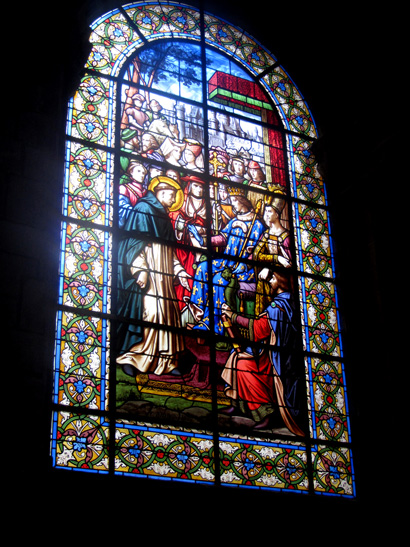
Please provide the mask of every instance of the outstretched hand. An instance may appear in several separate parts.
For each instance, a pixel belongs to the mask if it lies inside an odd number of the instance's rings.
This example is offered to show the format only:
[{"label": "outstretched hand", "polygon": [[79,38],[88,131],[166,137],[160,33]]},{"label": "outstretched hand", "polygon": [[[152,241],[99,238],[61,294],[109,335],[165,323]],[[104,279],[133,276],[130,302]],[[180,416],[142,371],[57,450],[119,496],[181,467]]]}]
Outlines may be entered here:
[{"label": "outstretched hand", "polygon": [[182,286],[184,288],[189,291],[191,290],[189,285],[188,280],[189,279],[192,277],[184,271],[182,271],[178,274],[178,278],[179,282]]},{"label": "outstretched hand", "polygon": [[263,268],[260,272],[258,277],[262,280],[267,280],[269,276],[270,271],[269,268]]}]

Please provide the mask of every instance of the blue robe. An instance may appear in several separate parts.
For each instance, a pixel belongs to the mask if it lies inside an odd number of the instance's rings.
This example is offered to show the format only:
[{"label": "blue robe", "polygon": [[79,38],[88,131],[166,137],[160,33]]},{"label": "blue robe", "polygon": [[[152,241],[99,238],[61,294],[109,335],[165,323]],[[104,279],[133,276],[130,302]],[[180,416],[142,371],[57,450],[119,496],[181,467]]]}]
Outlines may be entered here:
[{"label": "blue robe", "polygon": [[295,370],[295,363],[297,352],[297,334],[298,330],[293,297],[290,292],[284,292],[276,295],[269,306],[265,310],[268,316],[270,325],[276,337],[276,344],[269,348],[270,359],[276,374],[280,377],[283,387],[286,406],[293,418],[299,417],[301,407],[302,391],[304,388],[301,379]]},{"label": "blue robe", "polygon": [[[213,260],[212,267],[214,319],[214,332],[223,335],[224,331],[221,316],[222,306],[225,301],[225,290],[230,282],[231,274],[235,275],[237,281],[255,282],[255,273],[254,268],[245,263],[240,262],[236,257],[240,255],[245,258],[250,258],[245,249],[242,254],[242,247],[255,246],[266,227],[259,220],[255,220],[248,240],[246,242],[247,232],[251,228],[254,212],[240,215],[230,221],[224,229],[220,232],[226,240],[226,246],[224,250],[225,257]],[[196,310],[194,317],[201,317],[200,321],[195,324],[194,329],[199,330],[209,330],[210,326],[208,290],[208,261],[199,262],[196,270],[190,302],[192,308]]]}]

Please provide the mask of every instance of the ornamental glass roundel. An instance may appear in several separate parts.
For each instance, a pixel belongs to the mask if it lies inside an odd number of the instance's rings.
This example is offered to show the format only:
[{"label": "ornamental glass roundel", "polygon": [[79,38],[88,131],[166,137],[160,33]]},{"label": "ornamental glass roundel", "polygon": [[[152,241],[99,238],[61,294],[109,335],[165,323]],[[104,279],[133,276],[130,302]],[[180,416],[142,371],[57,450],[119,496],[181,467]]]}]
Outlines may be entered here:
[{"label": "ornamental glass roundel", "polygon": [[355,496],[342,346],[329,217],[324,184],[311,146],[317,137],[314,121],[301,93],[275,57],[245,31],[216,16],[184,4],[130,3],[103,15],[91,26],[91,50],[81,81],[68,106],[60,270],[60,287],[57,317],[52,454],[54,467],[103,473],[297,492]]}]

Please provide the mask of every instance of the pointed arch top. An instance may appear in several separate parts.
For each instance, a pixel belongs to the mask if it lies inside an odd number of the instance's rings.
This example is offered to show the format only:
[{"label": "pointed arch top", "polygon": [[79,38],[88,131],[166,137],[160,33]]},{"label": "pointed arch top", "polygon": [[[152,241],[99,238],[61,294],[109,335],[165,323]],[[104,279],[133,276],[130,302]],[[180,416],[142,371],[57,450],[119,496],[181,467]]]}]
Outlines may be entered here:
[{"label": "pointed arch top", "polygon": [[[286,222],[290,222],[289,245],[292,249],[292,270],[297,287],[301,364],[304,370],[309,433],[303,438],[267,439],[219,436],[164,425],[159,433],[179,452],[182,434],[188,439],[185,444],[198,459],[189,477],[171,466],[166,471],[168,479],[223,482],[260,488],[289,489],[304,492],[355,497],[349,420],[344,375],[344,363],[332,242],[325,187],[311,144],[318,137],[314,120],[299,90],[273,54],[245,31],[220,18],[187,5],[174,2],[137,2],[124,5],[101,16],[91,26],[91,48],[78,89],[69,101],[66,134],[65,170],[60,269],[60,287],[57,316],[52,454],[54,466],[103,473],[160,475],[164,473],[162,441],[158,441],[156,427],[144,422],[137,427],[116,414],[115,406],[121,395],[115,375],[115,350],[111,347],[112,324],[123,319],[116,311],[116,269],[120,261],[117,246],[124,230],[119,223],[121,175],[128,175],[128,159],[143,157],[140,149],[125,148],[122,129],[126,90],[134,87],[124,70],[137,58],[143,58],[144,50],[162,41],[195,43],[201,46],[202,61],[211,49],[239,65],[253,81],[243,80],[248,92],[235,100],[262,101],[265,118],[258,121],[260,132],[247,137],[252,146],[258,141],[267,176],[277,169],[286,188]],[[260,473],[252,477],[244,467],[237,473],[234,461],[225,468],[213,469],[213,442],[238,454],[248,450],[250,457],[260,459]],[[203,85],[218,87],[221,79],[221,104],[224,91],[237,92],[240,87],[223,87],[223,78],[237,82],[242,78],[223,73],[218,65]],[[207,217],[213,200],[211,191],[219,174],[205,161],[205,166],[194,173],[205,176]],[[287,460],[291,451],[296,471],[285,481],[280,474],[281,462]],[[217,110],[209,95],[200,101],[186,100],[188,104],[213,113]],[[134,459],[137,447],[150,447],[155,463]],[[208,118],[203,125],[209,135],[214,129]],[[265,113],[274,106],[278,113],[272,119]],[[282,460],[274,463],[270,455],[277,452]],[[194,392],[201,406],[203,393]],[[188,173],[195,168],[177,164]],[[239,185],[232,172],[227,179]],[[216,255],[208,249],[209,264]],[[236,119],[248,121],[241,111]],[[83,439],[82,444],[73,442],[74,437]],[[270,189],[264,188],[261,195],[269,195]],[[156,165],[154,156],[146,165]],[[116,443],[122,447],[115,457]],[[164,331],[175,327],[166,323]],[[157,93],[172,96],[162,89]],[[166,455],[171,463],[174,453]],[[144,93],[148,86],[140,85]]]},{"label": "pointed arch top", "polygon": [[234,26],[226,21],[208,13],[204,13],[204,31],[202,36],[201,29],[201,15],[199,10],[187,5],[171,2],[165,4],[149,2],[135,2],[111,11],[96,20],[91,26],[92,31],[90,38],[92,49],[85,67],[110,76],[117,76],[127,58],[134,52],[145,44],[162,39],[178,39],[199,41],[204,40],[205,44],[213,47],[233,58],[256,78],[266,90],[276,106],[286,130],[298,133],[308,138],[317,138],[317,132],[312,115],[302,95],[291,78],[280,64],[274,55],[244,30]]}]

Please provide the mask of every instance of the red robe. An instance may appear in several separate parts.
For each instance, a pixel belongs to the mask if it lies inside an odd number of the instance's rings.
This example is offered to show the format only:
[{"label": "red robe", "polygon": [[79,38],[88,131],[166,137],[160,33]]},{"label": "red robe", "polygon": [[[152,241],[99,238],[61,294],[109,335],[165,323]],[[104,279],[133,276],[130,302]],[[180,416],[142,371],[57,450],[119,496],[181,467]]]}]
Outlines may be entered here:
[{"label": "red robe", "polygon": [[[192,246],[193,241],[190,233],[188,229],[188,225],[194,225],[200,231],[205,232],[205,214],[206,212],[204,199],[200,200],[200,205],[194,205],[194,201],[189,194],[190,183],[185,189],[185,198],[183,206],[178,210],[169,214],[176,233],[177,241],[185,245]],[[180,309],[183,310],[186,306],[186,300],[189,299],[192,289],[193,284],[194,270],[193,266],[196,260],[196,252],[185,248],[176,248],[176,255],[179,261],[185,270],[191,277],[188,281],[191,291],[189,291],[179,284],[175,288]],[[178,221],[179,218],[186,224],[181,232],[177,230]]]},{"label": "red robe", "polygon": [[[235,401],[239,401],[242,408],[248,409],[252,415],[257,417],[256,421],[260,421],[279,407],[282,419],[289,430],[296,435],[304,435],[303,431],[298,426],[286,405],[284,389],[280,374],[281,374],[280,365],[278,361],[274,364],[271,351],[266,346],[256,359],[253,354],[247,351],[240,351],[232,353],[225,366],[222,376],[228,385],[224,392]],[[277,348],[276,355],[280,355],[287,341],[288,333],[291,333],[281,309],[276,305],[276,314],[278,329],[277,334],[272,327],[272,317],[266,312],[253,321],[238,315],[236,322],[250,331],[250,338],[255,342],[268,342],[271,347]]]},{"label": "red robe", "polygon": [[121,185],[120,184],[119,193],[124,196],[129,200],[132,207],[135,206],[139,198],[143,197],[146,193],[146,191],[141,183],[133,180],[131,182]]}]

